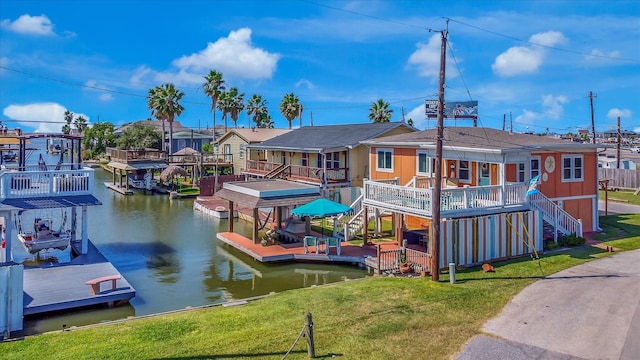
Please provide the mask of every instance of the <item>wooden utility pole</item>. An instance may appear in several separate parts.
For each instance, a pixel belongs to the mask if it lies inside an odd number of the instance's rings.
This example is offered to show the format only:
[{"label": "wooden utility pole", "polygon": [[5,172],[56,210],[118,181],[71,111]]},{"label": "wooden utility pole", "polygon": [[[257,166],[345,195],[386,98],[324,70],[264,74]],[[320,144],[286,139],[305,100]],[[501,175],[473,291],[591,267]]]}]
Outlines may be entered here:
[{"label": "wooden utility pole", "polygon": [[593,98],[596,97],[597,97],[597,95],[593,95],[591,91],[590,92],[588,97],[590,98],[591,115],[592,135],[592,143],[595,144],[596,144],[596,140],[595,123],[594,117]]},{"label": "wooden utility pole", "polygon": [[505,131],[506,123],[506,114],[503,114],[503,120],[502,127],[502,131]]},{"label": "wooden utility pole", "polygon": [[441,201],[442,179],[442,161],[443,135],[444,127],[443,123],[444,117],[444,94],[445,74],[446,46],[448,34],[448,18],[447,21],[447,29],[440,31],[442,40],[441,49],[440,70],[438,94],[437,131],[435,162],[435,173],[434,196],[432,200],[432,220],[433,234],[430,235],[431,264],[431,277],[432,281],[439,282],[439,255],[440,233],[440,225],[441,220],[440,215]]},{"label": "wooden utility pole", "polygon": [[616,168],[619,169],[620,169],[621,146],[621,134],[620,117],[618,117],[617,122],[617,164]]}]

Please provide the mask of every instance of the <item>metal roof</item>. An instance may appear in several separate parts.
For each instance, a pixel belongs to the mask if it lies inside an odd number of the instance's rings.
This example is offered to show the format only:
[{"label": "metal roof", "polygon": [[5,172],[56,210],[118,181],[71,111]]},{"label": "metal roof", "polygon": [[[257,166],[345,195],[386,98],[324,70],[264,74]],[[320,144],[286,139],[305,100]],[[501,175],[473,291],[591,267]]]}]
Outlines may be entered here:
[{"label": "metal roof", "polygon": [[[282,180],[256,180],[258,181],[237,182],[225,183],[222,189],[215,193],[215,196],[237,203],[238,205],[250,208],[262,208],[284,206],[289,206],[305,204],[321,197],[319,187]],[[316,191],[310,191],[311,188]]]},{"label": "metal roof", "polygon": [[127,163],[123,163],[114,161],[110,161],[107,165],[117,169],[128,171],[140,170],[149,169],[163,169],[169,166],[164,162],[147,162]]},{"label": "metal roof", "polygon": [[72,196],[43,197],[29,198],[15,198],[5,199],[0,202],[1,204],[24,210],[60,208],[79,206],[90,206],[103,205],[100,201],[92,195],[76,195]]}]

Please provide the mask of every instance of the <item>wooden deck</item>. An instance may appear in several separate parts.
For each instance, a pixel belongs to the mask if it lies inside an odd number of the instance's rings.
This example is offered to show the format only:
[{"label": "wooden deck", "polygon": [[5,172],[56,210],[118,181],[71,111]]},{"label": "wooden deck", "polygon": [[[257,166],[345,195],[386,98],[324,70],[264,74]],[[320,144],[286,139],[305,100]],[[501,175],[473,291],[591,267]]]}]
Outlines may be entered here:
[{"label": "wooden deck", "polygon": [[101,291],[95,295],[91,295],[91,286],[85,284],[88,280],[111,275],[121,275],[113,265],[90,243],[89,253],[75,258],[68,264],[51,264],[35,267],[25,267],[24,274],[24,315],[29,315],[101,304],[113,304],[123,301],[127,301],[135,296],[135,290],[124,277],[118,280],[116,289],[111,291],[111,282],[102,284]]},{"label": "wooden deck", "polygon": [[129,189],[123,188],[118,185],[113,183],[114,182],[104,182],[104,185],[108,188],[124,195],[132,195],[133,193],[133,191]]}]

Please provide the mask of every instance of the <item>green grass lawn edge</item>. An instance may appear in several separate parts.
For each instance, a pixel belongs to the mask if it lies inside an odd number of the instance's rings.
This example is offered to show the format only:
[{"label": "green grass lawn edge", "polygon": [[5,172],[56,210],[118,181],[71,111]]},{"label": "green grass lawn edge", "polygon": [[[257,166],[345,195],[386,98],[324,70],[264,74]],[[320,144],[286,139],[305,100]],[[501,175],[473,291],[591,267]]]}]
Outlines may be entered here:
[{"label": "green grass lawn edge", "polygon": [[[480,333],[483,324],[500,313],[503,307],[523,288],[540,278],[579,264],[612,254],[595,247],[583,247],[545,253],[538,261],[527,257],[494,263],[496,273],[485,273],[478,267],[460,270],[457,274],[457,284],[450,285],[447,273],[441,276],[440,282],[434,283],[428,278],[375,277],[283,292],[240,306],[229,307],[215,306],[94,326],[54,332],[0,344],[0,359],[40,358],[45,354],[48,359],[120,359],[124,358],[147,359],[281,359],[298,335],[304,324],[306,311],[313,313],[316,354],[318,358],[373,359],[412,358],[446,359],[459,352],[468,340]],[[619,215],[600,218],[608,244],[624,251],[640,248],[640,215]],[[305,339],[301,339],[288,359],[308,358]]]}]

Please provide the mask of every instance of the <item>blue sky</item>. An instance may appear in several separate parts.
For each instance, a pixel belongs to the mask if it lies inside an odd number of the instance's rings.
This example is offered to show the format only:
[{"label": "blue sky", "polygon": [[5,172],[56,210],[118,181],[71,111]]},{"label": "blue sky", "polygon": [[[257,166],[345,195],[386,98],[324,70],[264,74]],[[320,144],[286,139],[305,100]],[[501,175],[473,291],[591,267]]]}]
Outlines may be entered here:
[{"label": "blue sky", "polygon": [[[228,86],[237,87],[247,98],[256,93],[266,98],[277,128],[289,126],[277,109],[285,93],[294,92],[304,106],[303,125],[320,125],[368,122],[370,104],[380,98],[392,104],[393,121],[412,118],[417,129],[435,128],[435,120],[424,119],[424,101],[436,99],[440,58],[440,33],[449,17],[445,100],[450,101],[478,101],[479,126],[502,129],[504,115],[515,131],[555,132],[564,133],[591,128],[590,90],[594,95],[593,101],[596,131],[613,130],[620,115],[623,129],[640,131],[640,1],[315,1],[293,0],[258,1],[138,0],[128,1],[57,1],[2,0],[0,10],[0,119],[10,127],[21,127],[24,131],[59,132],[65,109],[86,116],[90,124],[107,120],[117,125],[151,117],[145,100],[148,89],[169,81],[185,93],[181,123],[194,129],[213,126],[209,100],[202,91],[203,78],[212,68],[222,72]],[[449,120],[444,126],[470,126],[469,120]],[[250,126],[244,112],[238,122],[239,126]]]}]

